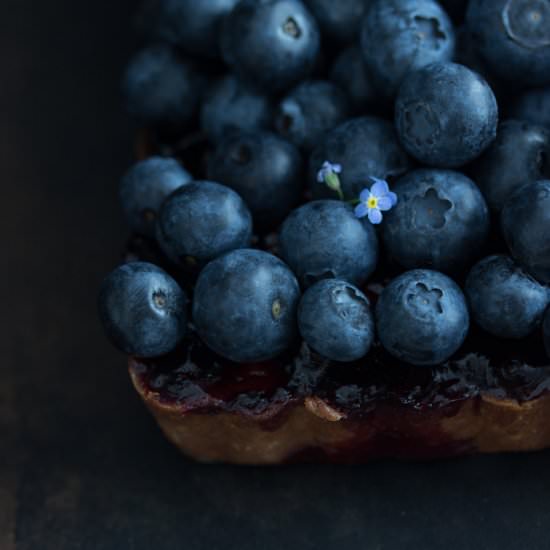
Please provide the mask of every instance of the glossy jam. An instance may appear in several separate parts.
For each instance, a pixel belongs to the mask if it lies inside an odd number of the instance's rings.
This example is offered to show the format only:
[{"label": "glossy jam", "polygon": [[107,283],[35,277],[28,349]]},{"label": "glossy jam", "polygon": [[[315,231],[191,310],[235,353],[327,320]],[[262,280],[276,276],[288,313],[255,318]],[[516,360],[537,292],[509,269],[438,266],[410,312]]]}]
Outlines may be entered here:
[{"label": "glossy jam", "polygon": [[550,390],[550,366],[546,365],[542,353],[538,356],[535,343],[530,347],[514,348],[505,342],[496,342],[487,338],[483,344],[481,335],[473,335],[456,356],[445,364],[430,368],[409,366],[397,362],[378,346],[363,360],[352,363],[337,363],[326,360],[315,354],[305,345],[275,360],[257,364],[245,365],[232,363],[216,355],[205,347],[190,329],[190,335],[178,350],[160,359],[139,361],[141,376],[147,387],[158,393],[161,401],[182,403],[189,407],[212,407],[261,415],[269,407],[313,395],[319,396],[349,416],[368,414],[382,403],[419,410],[441,408],[486,393],[498,398],[510,398],[522,402],[533,399]]}]

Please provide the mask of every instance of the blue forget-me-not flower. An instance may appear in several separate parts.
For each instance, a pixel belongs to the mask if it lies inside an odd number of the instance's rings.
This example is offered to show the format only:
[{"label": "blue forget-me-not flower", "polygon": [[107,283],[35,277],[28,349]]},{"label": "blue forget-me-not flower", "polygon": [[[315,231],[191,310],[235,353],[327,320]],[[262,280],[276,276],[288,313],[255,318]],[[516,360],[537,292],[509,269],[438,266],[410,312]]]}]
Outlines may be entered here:
[{"label": "blue forget-me-not flower", "polygon": [[374,182],[370,189],[366,188],[360,193],[359,202],[355,209],[355,214],[357,218],[367,217],[372,224],[379,224],[383,221],[383,216],[382,212],[391,210],[397,204],[398,200],[397,195],[391,191],[387,182],[377,178],[371,177],[371,180]]}]

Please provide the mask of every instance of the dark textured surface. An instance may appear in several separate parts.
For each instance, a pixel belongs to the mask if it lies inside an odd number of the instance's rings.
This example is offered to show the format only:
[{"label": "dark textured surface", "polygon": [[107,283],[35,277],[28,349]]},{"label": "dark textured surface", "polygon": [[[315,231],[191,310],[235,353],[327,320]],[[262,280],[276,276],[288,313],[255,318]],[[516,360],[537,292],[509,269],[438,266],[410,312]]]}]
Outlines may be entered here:
[{"label": "dark textured surface", "polygon": [[3,363],[0,390],[0,550],[106,550],[117,549],[255,550],[261,548],[401,550],[405,548],[440,549],[546,549],[550,516],[549,453],[502,457],[487,457],[428,464],[381,463],[355,468],[309,466],[268,469],[199,466],[184,460],[166,443],[131,388],[122,358],[107,345],[96,320],[95,292],[101,278],[115,263],[126,236],[116,201],[116,183],[130,161],[131,130],[119,108],[118,75],[131,47],[128,20],[132,1],[92,2],[4,0],[0,6],[0,65],[3,69],[0,90],[0,159],[3,203],[2,338]]}]

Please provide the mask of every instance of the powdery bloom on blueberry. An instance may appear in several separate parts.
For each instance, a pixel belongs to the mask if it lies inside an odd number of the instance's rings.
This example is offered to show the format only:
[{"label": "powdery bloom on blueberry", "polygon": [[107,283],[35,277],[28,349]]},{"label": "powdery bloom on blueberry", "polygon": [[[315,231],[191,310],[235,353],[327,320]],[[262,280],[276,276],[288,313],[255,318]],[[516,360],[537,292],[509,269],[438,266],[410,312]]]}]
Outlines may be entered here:
[{"label": "powdery bloom on blueberry", "polygon": [[344,198],[339,177],[338,176],[342,171],[342,166],[339,164],[334,164],[328,161],[325,161],[322,166],[317,175],[317,179],[319,183],[323,183],[329,188],[337,193],[342,200]]},{"label": "powdery bloom on blueberry", "polygon": [[360,193],[359,202],[355,209],[355,214],[357,218],[367,217],[371,223],[376,225],[381,223],[383,219],[382,212],[391,210],[397,204],[398,200],[397,195],[391,191],[387,182],[377,178],[371,177],[371,180],[374,182],[370,189],[366,188]]}]

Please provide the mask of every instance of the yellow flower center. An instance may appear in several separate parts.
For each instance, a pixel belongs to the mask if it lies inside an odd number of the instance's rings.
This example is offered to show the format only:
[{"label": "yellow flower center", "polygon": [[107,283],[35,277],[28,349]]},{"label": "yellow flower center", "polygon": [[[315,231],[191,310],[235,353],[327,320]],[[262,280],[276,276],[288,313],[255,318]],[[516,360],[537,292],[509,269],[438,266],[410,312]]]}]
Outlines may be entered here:
[{"label": "yellow flower center", "polygon": [[378,199],[375,197],[371,196],[367,201],[367,205],[369,209],[372,209],[377,208],[378,204]]}]

